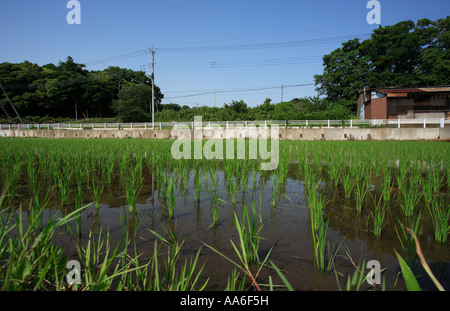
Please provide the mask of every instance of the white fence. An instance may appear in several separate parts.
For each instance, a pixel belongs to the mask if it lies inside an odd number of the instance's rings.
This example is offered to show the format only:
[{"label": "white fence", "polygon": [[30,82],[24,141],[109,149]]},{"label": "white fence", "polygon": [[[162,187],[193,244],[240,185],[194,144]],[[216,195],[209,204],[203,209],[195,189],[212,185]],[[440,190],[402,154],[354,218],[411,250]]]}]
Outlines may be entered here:
[{"label": "white fence", "polygon": [[[262,127],[268,127],[276,125],[282,128],[296,128],[301,127],[312,128],[319,127],[323,128],[342,127],[352,128],[355,127],[395,127],[399,128],[410,127],[421,127],[426,128],[430,126],[443,128],[450,123],[449,119],[439,118],[441,119],[383,119],[363,120],[359,119],[345,120],[294,120],[278,121],[274,120],[258,121],[205,121],[200,125],[204,128],[212,128],[216,127],[227,128],[247,127],[251,126]],[[29,130],[33,129],[50,130],[78,130],[127,129],[176,129],[180,127],[187,127],[194,128],[194,122],[155,122],[153,125],[150,121],[145,123],[59,123],[37,124],[0,124],[0,130]],[[196,127],[199,124],[195,123]]]}]

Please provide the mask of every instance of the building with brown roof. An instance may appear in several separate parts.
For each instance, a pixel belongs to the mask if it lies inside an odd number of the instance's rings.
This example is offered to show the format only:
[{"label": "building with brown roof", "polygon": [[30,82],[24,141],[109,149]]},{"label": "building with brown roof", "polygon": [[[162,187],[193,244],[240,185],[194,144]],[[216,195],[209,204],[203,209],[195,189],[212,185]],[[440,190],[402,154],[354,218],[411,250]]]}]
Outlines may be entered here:
[{"label": "building with brown roof", "polygon": [[367,89],[360,90],[358,101],[358,108],[357,112],[361,119],[435,119],[439,118],[450,119],[450,86],[443,87],[429,87],[407,88],[389,88]]}]

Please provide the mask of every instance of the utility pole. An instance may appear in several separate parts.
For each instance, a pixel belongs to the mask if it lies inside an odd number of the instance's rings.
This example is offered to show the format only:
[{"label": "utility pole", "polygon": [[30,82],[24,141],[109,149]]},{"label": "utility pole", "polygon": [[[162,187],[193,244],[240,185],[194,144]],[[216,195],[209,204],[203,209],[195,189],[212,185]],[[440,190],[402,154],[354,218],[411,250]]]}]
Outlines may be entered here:
[{"label": "utility pole", "polygon": [[281,86],[281,104],[283,101],[283,83]]},{"label": "utility pole", "polygon": [[152,81],[152,100],[151,104],[152,118],[152,129],[154,129],[154,116],[155,112],[154,105],[154,69],[154,58],[155,52],[153,48],[151,48],[150,51],[152,54],[152,73],[151,77]]}]

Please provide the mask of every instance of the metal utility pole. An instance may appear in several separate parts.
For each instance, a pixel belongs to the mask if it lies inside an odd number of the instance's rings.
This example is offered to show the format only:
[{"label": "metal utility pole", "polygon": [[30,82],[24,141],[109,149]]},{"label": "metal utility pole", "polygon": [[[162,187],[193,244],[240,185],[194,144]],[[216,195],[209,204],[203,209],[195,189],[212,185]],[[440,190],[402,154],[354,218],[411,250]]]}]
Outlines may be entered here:
[{"label": "metal utility pole", "polygon": [[281,86],[281,104],[283,101],[283,83]]},{"label": "metal utility pole", "polygon": [[152,81],[152,100],[151,104],[152,118],[152,129],[154,129],[154,116],[155,112],[154,105],[154,69],[154,58],[155,52],[152,47],[150,50],[150,51],[152,54],[152,73],[151,77]]}]

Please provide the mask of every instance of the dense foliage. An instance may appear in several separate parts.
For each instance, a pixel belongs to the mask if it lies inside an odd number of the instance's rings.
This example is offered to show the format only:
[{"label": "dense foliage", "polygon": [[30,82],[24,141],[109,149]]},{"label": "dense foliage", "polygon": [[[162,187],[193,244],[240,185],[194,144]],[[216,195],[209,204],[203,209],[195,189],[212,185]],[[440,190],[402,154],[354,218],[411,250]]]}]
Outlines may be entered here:
[{"label": "dense foliage", "polygon": [[[121,108],[112,105],[113,101],[119,98],[121,90],[129,91],[133,86],[137,89],[150,88],[151,80],[144,72],[116,67],[110,67],[101,71],[89,71],[85,69],[85,65],[77,63],[69,56],[65,62],[61,62],[57,65],[49,64],[42,66],[26,61],[22,63],[10,63],[6,62],[0,64],[0,80],[8,96],[22,117],[31,116],[59,118],[69,117],[73,119],[77,118],[82,119],[90,117],[114,117],[120,114]],[[3,117],[16,116],[7,99],[2,92],[0,99]],[[160,102],[163,96],[156,85],[155,90],[156,101]],[[148,96],[147,101],[152,98]]]},{"label": "dense foliage", "polygon": [[403,21],[391,26],[381,27],[373,31],[371,38],[361,42],[357,39],[351,40],[342,44],[342,47],[335,50],[323,58],[324,68],[323,74],[315,76],[315,81],[319,95],[325,95],[329,101],[347,100],[351,102],[353,111],[356,107],[356,101],[359,90],[363,88],[437,86],[450,84],[450,17],[434,21],[427,19],[422,19],[415,23],[411,21]]}]

